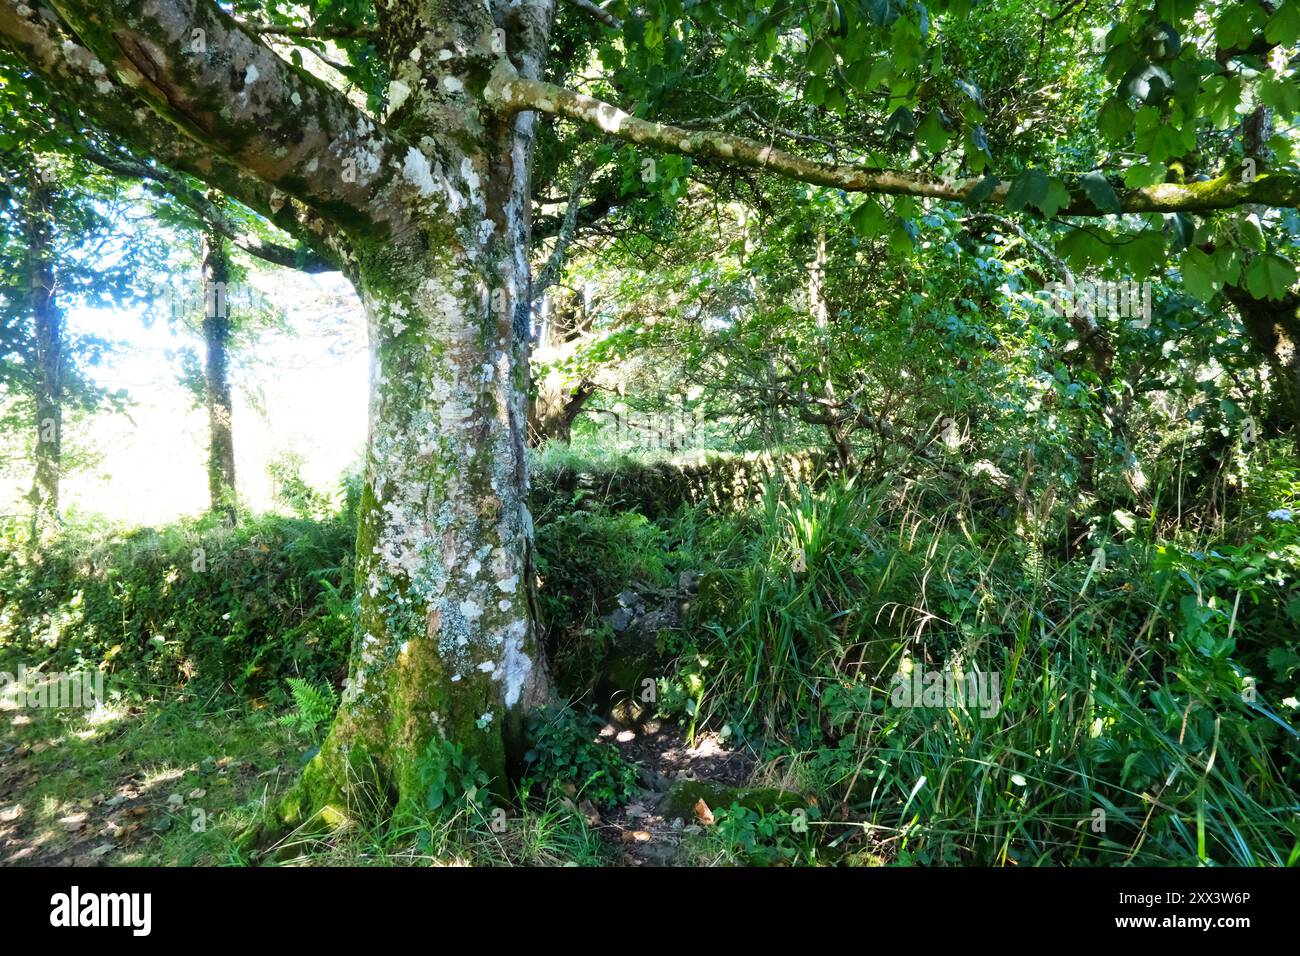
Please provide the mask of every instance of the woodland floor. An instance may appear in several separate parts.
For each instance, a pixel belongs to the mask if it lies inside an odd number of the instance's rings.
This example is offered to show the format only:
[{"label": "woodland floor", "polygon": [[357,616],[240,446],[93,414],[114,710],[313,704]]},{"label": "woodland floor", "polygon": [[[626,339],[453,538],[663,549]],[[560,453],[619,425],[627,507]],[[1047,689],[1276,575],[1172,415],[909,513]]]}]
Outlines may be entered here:
[{"label": "woodland floor", "polygon": [[[205,708],[197,701],[149,702],[91,713],[50,710],[0,710],[0,866],[220,865],[237,861],[229,853],[229,832],[259,798],[273,798],[294,782],[306,753],[303,740],[263,710]],[[634,729],[610,722],[599,732],[603,743],[618,747],[638,771],[640,791],[624,804],[602,814],[585,803],[579,809],[602,844],[604,861],[615,866],[665,866],[680,861],[683,839],[701,830],[699,819],[668,818],[660,804],[679,780],[698,780],[731,785],[745,784],[755,765],[751,755],[724,747],[716,734],[700,734],[691,747],[682,728],[650,720]]]},{"label": "woodland floor", "polygon": [[683,836],[689,832],[698,832],[700,823],[696,819],[669,818],[661,805],[674,784],[683,780],[700,780],[736,786],[744,784],[753,770],[754,759],[744,752],[725,749],[716,733],[700,734],[691,747],[682,728],[651,721],[638,731],[609,724],[602,731],[602,736],[612,738],[627,760],[637,767],[642,789],[634,798],[604,817],[596,826],[603,837],[613,845],[615,860],[633,866],[664,866],[676,863]]}]

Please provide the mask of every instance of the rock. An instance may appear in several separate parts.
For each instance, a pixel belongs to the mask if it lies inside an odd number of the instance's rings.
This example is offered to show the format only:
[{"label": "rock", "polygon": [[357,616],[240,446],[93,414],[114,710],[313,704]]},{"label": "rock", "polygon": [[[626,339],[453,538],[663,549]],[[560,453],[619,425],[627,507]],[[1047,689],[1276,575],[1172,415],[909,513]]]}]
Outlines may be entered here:
[{"label": "rock", "polygon": [[66,833],[76,832],[84,828],[89,815],[83,812],[69,815],[59,819],[59,823]]},{"label": "rock", "polygon": [[664,793],[672,788],[673,784],[671,779],[658,772],[646,767],[638,767],[638,780],[642,785],[651,789],[657,793]]},{"label": "rock", "polygon": [[166,802],[169,808],[179,808],[183,806],[184,802],[184,797],[178,793],[174,793],[169,795]]},{"label": "rock", "polygon": [[[612,721],[624,728],[637,727],[649,714],[649,709],[638,701],[628,697],[624,698],[616,702],[609,712]],[[622,730],[618,735],[618,740],[622,738]]]}]

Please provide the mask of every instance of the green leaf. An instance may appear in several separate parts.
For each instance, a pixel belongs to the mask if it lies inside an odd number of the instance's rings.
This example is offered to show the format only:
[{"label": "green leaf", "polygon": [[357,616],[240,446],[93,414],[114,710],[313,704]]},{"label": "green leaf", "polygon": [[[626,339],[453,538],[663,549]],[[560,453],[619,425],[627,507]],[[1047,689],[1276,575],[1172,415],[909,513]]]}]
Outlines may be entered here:
[{"label": "green leaf", "polygon": [[818,39],[811,47],[808,54],[807,67],[810,73],[821,74],[831,69],[836,63],[835,52],[825,40]]},{"label": "green leaf", "polygon": [[1048,177],[1043,171],[1036,169],[1025,169],[1011,182],[1006,199],[1006,207],[1013,212],[1019,212],[1031,205],[1037,205],[1045,199],[1048,189]]},{"label": "green leaf", "polygon": [[949,135],[945,128],[937,110],[928,113],[916,133],[916,139],[923,144],[931,154],[939,154],[948,145]]},{"label": "green leaf", "polygon": [[1200,249],[1191,248],[1184,251],[1179,261],[1180,271],[1182,275],[1184,288],[1189,294],[1206,303],[1212,301],[1224,284],[1214,258]]},{"label": "green leaf", "polygon": [[970,206],[977,205],[987,200],[1001,182],[998,177],[989,175],[983,178],[965,195],[964,202]]},{"label": "green leaf", "polygon": [[884,132],[887,138],[900,133],[909,136],[917,130],[917,123],[911,110],[905,106],[899,106],[887,119]]},{"label": "green leaf", "polygon": [[1056,242],[1056,249],[1059,255],[1066,259],[1074,269],[1081,271],[1093,266],[1103,265],[1109,258],[1110,254],[1109,248],[1090,229],[1080,228],[1068,231]]},{"label": "green leaf", "polygon": [[1293,116],[1300,111],[1300,89],[1294,80],[1284,77],[1268,77],[1260,82],[1257,89],[1260,99],[1267,105],[1273,107],[1276,111],[1284,116]]},{"label": "green leaf", "polygon": [[900,220],[896,223],[890,236],[889,243],[891,252],[901,257],[909,257],[915,252],[915,243],[916,227],[914,223],[909,220]]},{"label": "green leaf", "polygon": [[1126,141],[1133,128],[1135,112],[1122,100],[1117,98],[1108,99],[1098,115],[1098,124],[1100,131],[1105,138],[1113,142],[1121,143]]},{"label": "green leaf", "polygon": [[1246,288],[1255,298],[1282,299],[1296,280],[1296,267],[1287,259],[1272,252],[1257,257],[1246,270],[1245,279]]},{"label": "green leaf", "polygon": [[1124,174],[1125,185],[1130,188],[1141,188],[1161,183],[1165,180],[1166,168],[1163,163],[1143,163],[1129,167]]},{"label": "green leaf", "polygon": [[1101,211],[1111,213],[1118,213],[1122,210],[1119,197],[1110,183],[1101,172],[1091,172],[1081,177],[1080,184],[1091,202]]},{"label": "green leaf", "polygon": [[1164,258],[1165,252],[1165,241],[1161,230],[1148,229],[1132,237],[1118,248],[1117,255],[1127,266],[1127,270],[1132,277],[1143,277],[1151,275]]},{"label": "green leaf", "polygon": [[879,236],[885,233],[888,223],[885,212],[878,201],[868,196],[852,213],[850,220],[852,227],[857,234],[865,238]]},{"label": "green leaf", "polygon": [[1065,184],[1059,177],[1049,177],[1048,188],[1046,195],[1039,205],[1046,217],[1050,218],[1056,215],[1059,210],[1068,206],[1070,202],[1070,196]]},{"label": "green leaf", "polygon": [[1181,213],[1175,213],[1167,216],[1174,240],[1170,252],[1177,252],[1187,248],[1192,244],[1195,233],[1195,222],[1188,215]]},{"label": "green leaf", "polygon": [[1300,4],[1292,0],[1286,0],[1271,17],[1265,29],[1265,38],[1271,43],[1287,46],[1293,46],[1300,38]]}]

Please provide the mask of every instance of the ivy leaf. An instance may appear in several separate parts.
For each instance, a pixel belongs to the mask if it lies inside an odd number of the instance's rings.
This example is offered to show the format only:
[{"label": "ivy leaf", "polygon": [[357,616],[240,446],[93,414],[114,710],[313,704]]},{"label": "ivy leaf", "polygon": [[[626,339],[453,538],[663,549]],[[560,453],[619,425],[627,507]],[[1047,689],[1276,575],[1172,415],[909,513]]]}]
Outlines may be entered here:
[{"label": "ivy leaf", "polygon": [[1296,281],[1296,267],[1287,259],[1274,253],[1267,253],[1256,258],[1247,269],[1245,275],[1246,288],[1255,298],[1281,300]]},{"label": "ivy leaf", "polygon": [[1084,175],[1079,182],[1091,202],[1101,211],[1109,213],[1118,213],[1122,210],[1119,198],[1113,187],[1103,174],[1094,171]]}]

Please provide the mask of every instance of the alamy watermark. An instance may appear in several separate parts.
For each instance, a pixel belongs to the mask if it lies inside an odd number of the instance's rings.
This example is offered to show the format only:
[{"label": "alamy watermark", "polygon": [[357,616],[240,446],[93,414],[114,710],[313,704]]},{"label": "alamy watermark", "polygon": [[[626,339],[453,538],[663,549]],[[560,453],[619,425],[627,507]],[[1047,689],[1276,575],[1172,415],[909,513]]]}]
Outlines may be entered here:
[{"label": "alamy watermark", "polygon": [[226,318],[235,313],[245,313],[266,307],[268,299],[249,282],[205,282],[191,275],[157,280],[150,284],[149,293],[151,299],[162,306],[173,320],[200,314],[207,318]]},{"label": "alamy watermark", "polygon": [[705,421],[695,412],[673,410],[666,412],[641,412],[620,407],[615,410],[617,417],[617,444],[621,451],[664,451],[675,452],[696,445],[699,440],[698,431]]},{"label": "alamy watermark", "polygon": [[1048,294],[1046,306],[1048,314],[1059,317],[1097,318],[1101,317],[1131,319],[1139,329],[1149,326],[1152,315],[1152,294],[1150,281],[1138,283],[1131,280],[1103,281],[1076,280],[1072,283],[1050,282],[1043,288]]},{"label": "alamy watermark", "polygon": [[28,669],[23,665],[19,665],[17,674],[0,671],[0,705],[9,704],[20,709],[92,709],[106,702],[104,687],[104,672],[99,670],[87,670],[76,672],[46,672]]},{"label": "alamy watermark", "polygon": [[893,707],[920,708],[956,708],[979,712],[980,716],[987,718],[995,717],[1001,710],[1000,675],[996,672],[969,671],[963,672],[952,669],[940,671],[925,671],[913,666],[908,673],[900,671],[894,678],[890,699]]}]

